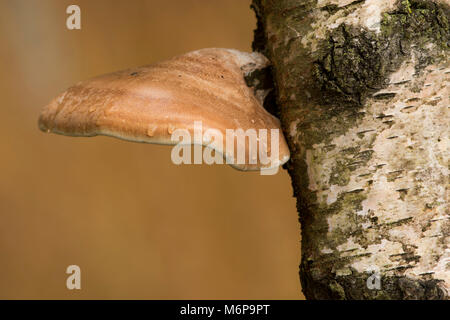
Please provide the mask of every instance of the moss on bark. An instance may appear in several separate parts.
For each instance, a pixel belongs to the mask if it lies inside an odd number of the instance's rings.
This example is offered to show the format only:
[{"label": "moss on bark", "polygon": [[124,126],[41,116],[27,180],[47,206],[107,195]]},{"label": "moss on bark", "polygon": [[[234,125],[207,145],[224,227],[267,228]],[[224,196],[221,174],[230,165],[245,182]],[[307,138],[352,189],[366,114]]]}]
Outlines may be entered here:
[{"label": "moss on bark", "polygon": [[[398,9],[392,12],[384,13],[381,23],[381,30],[380,34],[342,24],[329,35],[327,40],[321,46],[321,52],[319,58],[315,60],[314,76],[321,90],[324,104],[344,106],[362,106],[368,96],[385,87],[388,81],[388,77],[391,72],[398,69],[403,61],[410,56],[414,46],[416,51],[421,53],[419,57],[418,68],[422,69],[440,57],[440,50],[449,48],[449,11],[435,3],[427,1],[410,0],[400,2]],[[426,48],[430,43],[436,44],[435,48]]]}]

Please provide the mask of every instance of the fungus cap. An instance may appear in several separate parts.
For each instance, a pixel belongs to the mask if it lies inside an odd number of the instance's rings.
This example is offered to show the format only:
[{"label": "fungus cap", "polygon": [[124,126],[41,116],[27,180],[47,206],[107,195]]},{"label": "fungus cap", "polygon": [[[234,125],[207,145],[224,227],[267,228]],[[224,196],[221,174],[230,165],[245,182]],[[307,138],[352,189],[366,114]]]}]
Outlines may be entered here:
[{"label": "fungus cap", "polygon": [[71,87],[53,100],[41,113],[39,120],[39,126],[42,131],[72,136],[81,136],[86,137],[100,135],[110,136],[130,141],[171,145],[178,144],[172,138],[173,132],[178,129],[186,130],[194,136],[194,122],[201,122],[204,131],[212,129],[226,137],[226,130],[252,129],[257,132],[261,129],[268,129],[267,154],[272,155],[277,153],[271,151],[270,130],[278,130],[278,156],[269,163],[262,163],[258,157],[256,162],[250,163],[250,149],[255,147],[250,142],[245,144],[245,163],[237,163],[236,158],[238,146],[231,153],[219,144],[202,139],[191,143],[207,146],[222,154],[234,168],[242,170],[255,170],[278,167],[289,159],[289,150],[281,130],[279,120],[266,111],[262,106],[264,95],[247,85],[244,77],[256,70],[266,68],[269,64],[268,60],[260,53],[246,53],[228,49],[202,49],[151,65],[112,73],[81,82]]}]

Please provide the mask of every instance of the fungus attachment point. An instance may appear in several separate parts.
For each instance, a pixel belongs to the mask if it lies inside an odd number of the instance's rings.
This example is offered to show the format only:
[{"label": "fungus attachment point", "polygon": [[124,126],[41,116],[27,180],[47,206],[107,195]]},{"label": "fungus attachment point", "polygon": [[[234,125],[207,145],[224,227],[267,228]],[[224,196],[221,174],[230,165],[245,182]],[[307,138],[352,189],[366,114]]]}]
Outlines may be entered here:
[{"label": "fungus attachment point", "polygon": [[[222,155],[232,167],[242,170],[269,170],[284,164],[289,158],[289,150],[281,130],[279,120],[267,112],[262,106],[265,94],[246,85],[245,77],[255,71],[269,67],[269,61],[260,53],[246,53],[228,49],[203,49],[179,56],[169,60],[131,70],[120,71],[91,79],[74,85],[52,101],[41,113],[38,125],[42,131],[72,136],[91,136],[102,135],[111,136],[130,141],[174,145],[178,143],[171,137],[177,130],[184,130],[194,137],[191,144],[199,144],[210,147]],[[195,138],[195,123],[201,123],[203,132],[215,132],[214,143]],[[232,147],[227,143],[215,143],[218,135],[233,138]],[[265,141],[260,145],[261,135],[265,129]],[[256,139],[251,139],[252,132],[256,132]],[[254,157],[255,150],[259,150],[258,157]],[[279,134],[271,135],[275,131]]]}]

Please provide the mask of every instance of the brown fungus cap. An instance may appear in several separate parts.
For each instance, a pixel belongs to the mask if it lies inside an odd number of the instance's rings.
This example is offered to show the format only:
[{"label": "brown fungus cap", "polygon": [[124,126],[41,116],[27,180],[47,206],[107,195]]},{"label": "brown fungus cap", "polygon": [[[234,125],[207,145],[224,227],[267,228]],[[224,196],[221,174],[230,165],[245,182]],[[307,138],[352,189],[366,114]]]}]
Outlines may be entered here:
[{"label": "brown fungus cap", "polygon": [[39,126],[42,131],[72,136],[90,136],[103,135],[116,137],[130,141],[173,145],[178,143],[171,139],[173,132],[178,129],[186,130],[194,137],[194,122],[201,122],[203,131],[212,129],[226,137],[226,130],[253,129],[257,132],[261,129],[268,129],[267,154],[272,155],[270,136],[271,129],[278,129],[278,156],[269,163],[263,164],[258,157],[255,163],[250,161],[249,148],[253,147],[248,138],[245,148],[245,163],[235,163],[237,152],[230,153],[219,145],[206,140],[191,142],[209,147],[224,155],[233,167],[242,170],[257,170],[265,168],[273,168],[283,164],[289,159],[289,150],[281,130],[279,120],[267,112],[262,106],[264,95],[247,86],[244,77],[254,71],[268,66],[268,60],[260,53],[245,53],[228,49],[202,49],[151,65],[117,72],[101,76],[76,84],[57,97],[41,112]]}]

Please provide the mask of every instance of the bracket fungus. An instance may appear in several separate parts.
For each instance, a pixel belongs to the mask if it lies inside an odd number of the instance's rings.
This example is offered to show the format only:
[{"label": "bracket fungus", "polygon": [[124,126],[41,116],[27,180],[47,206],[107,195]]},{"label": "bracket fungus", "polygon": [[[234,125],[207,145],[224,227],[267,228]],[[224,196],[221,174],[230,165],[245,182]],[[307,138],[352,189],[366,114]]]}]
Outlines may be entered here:
[{"label": "bracket fungus", "polygon": [[[246,53],[235,50],[214,48],[195,51],[156,64],[117,72],[101,76],[76,84],[54,99],[42,112],[39,119],[39,126],[42,131],[72,136],[88,136],[105,135],[130,141],[171,145],[179,144],[204,146],[212,150],[233,167],[240,170],[261,170],[276,169],[289,160],[289,150],[281,129],[279,120],[264,109],[263,104],[268,91],[247,85],[246,77],[269,66],[268,60],[260,53]],[[174,139],[174,134],[179,129],[195,138],[181,142]],[[202,134],[198,135],[195,126],[200,122],[202,126]],[[232,139],[224,146],[223,137],[229,138],[232,133]],[[244,139],[246,143],[239,143],[239,136]],[[255,133],[253,140],[249,132]]]}]

